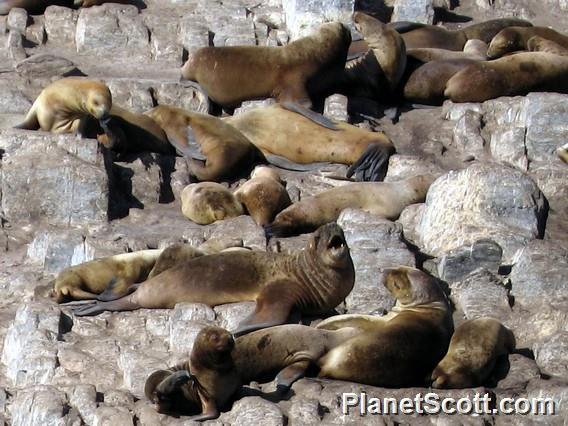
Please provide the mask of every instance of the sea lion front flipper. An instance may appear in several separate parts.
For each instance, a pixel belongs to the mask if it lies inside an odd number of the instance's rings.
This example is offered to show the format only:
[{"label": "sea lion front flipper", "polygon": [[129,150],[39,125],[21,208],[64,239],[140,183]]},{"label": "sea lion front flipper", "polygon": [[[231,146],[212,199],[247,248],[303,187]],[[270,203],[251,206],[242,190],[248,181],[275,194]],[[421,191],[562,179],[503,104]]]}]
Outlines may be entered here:
[{"label": "sea lion front flipper", "polygon": [[216,404],[215,400],[203,394],[203,392],[199,390],[198,392],[201,403],[202,409],[202,413],[199,415],[189,417],[188,420],[197,421],[203,421],[207,420],[216,419],[220,414]]},{"label": "sea lion front flipper", "polygon": [[303,360],[294,363],[286,367],[280,371],[276,377],[276,388],[279,393],[282,394],[286,393],[290,388],[293,383],[299,379],[305,376],[305,372],[309,367],[312,361],[308,360]]},{"label": "sea lion front flipper", "polygon": [[362,331],[375,330],[387,321],[384,317],[360,314],[346,314],[342,315],[338,315],[327,318],[316,325],[315,329],[332,330],[336,330],[344,328],[354,328]]},{"label": "sea lion front flipper", "polygon": [[426,24],[416,22],[406,21],[398,21],[396,22],[392,22],[388,24],[386,25],[388,25],[400,34],[404,34],[404,33],[412,31],[416,29],[422,28],[426,26]]},{"label": "sea lion front flipper", "polygon": [[264,156],[269,163],[277,167],[285,170],[298,171],[310,171],[317,170],[323,167],[329,166],[332,163],[326,162],[319,162],[306,164],[302,164],[294,162],[282,156],[277,155],[273,154],[265,154]]},{"label": "sea lion front flipper", "polygon": [[292,102],[281,102],[280,105],[285,109],[289,111],[297,113],[301,115],[315,123],[321,126],[331,130],[341,130],[333,121],[322,115],[300,105],[296,103]]},{"label": "sea lion front flipper", "polygon": [[351,165],[347,171],[346,177],[355,176],[358,181],[382,181],[387,173],[388,161],[394,150],[394,148],[390,146],[388,147],[379,143],[372,143],[367,148],[355,163]]},{"label": "sea lion front flipper", "polygon": [[103,302],[95,301],[94,303],[76,308],[72,307],[72,311],[75,316],[94,316],[106,311],[126,311],[135,310],[140,308],[140,306],[130,300],[129,296],[126,296],[119,299],[107,302]]},{"label": "sea lion front flipper", "polygon": [[188,382],[192,377],[190,373],[186,370],[180,370],[175,372],[174,372],[163,380],[160,383],[156,388],[156,392],[162,395],[169,395],[173,393],[177,390],[184,384]]},{"label": "sea lion front flipper", "polygon": [[280,325],[285,323],[296,300],[291,300],[289,288],[297,286],[296,282],[286,279],[280,279],[269,283],[260,293],[256,300],[256,307],[255,312],[240,323],[236,331],[232,332],[235,337],[260,329]]}]

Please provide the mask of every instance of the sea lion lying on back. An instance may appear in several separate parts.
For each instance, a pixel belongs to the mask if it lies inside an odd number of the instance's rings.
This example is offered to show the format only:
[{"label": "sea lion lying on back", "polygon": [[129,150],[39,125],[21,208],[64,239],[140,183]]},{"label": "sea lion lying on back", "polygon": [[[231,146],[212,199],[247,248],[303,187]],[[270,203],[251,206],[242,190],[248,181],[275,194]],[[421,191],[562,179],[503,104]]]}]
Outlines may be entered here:
[{"label": "sea lion lying on back", "polygon": [[427,377],[446,352],[453,329],[451,311],[444,293],[434,279],[423,272],[414,268],[400,267],[386,270],[385,286],[397,300],[391,312],[383,317],[356,314],[331,317],[318,324],[317,329],[337,330],[346,327],[353,327],[363,332],[332,349],[319,360],[320,377],[351,381],[375,386],[388,387],[424,386]]},{"label": "sea lion lying on back", "polygon": [[544,27],[520,27],[514,26],[502,30],[492,39],[488,49],[487,54],[490,59],[494,59],[499,58],[508,53],[519,51],[528,50],[528,41],[534,36],[539,36],[545,39],[555,42],[564,48],[568,48],[568,36],[560,33],[550,28]]},{"label": "sea lion lying on back", "polygon": [[309,232],[326,223],[335,221],[345,208],[357,208],[394,221],[406,206],[416,203],[423,202],[434,177],[430,175],[420,175],[396,182],[372,182],[352,183],[330,189],[310,197],[305,198],[293,204],[279,213],[271,224],[265,227],[266,235],[283,236],[296,235],[300,233]]},{"label": "sea lion lying on back", "polygon": [[182,68],[182,78],[198,82],[205,90],[212,101],[224,107],[235,108],[241,101],[273,97],[280,101],[302,102],[307,101],[316,104],[320,102],[319,95],[311,87],[312,81],[325,80],[327,74],[333,74],[344,67],[351,38],[350,31],[341,22],[322,24],[313,35],[301,38],[282,47],[253,46],[205,47],[190,53],[189,58]]},{"label": "sea lion lying on back", "polygon": [[172,308],[178,303],[204,303],[212,306],[239,301],[256,300],[256,311],[239,325],[238,334],[280,324],[286,321],[292,309],[297,309],[302,313],[318,314],[326,312],[338,305],[350,292],[354,283],[354,272],[352,260],[341,228],[335,224],[328,224],[318,229],[310,238],[306,249],[292,254],[272,253],[257,251],[234,251],[199,257],[185,264],[172,268],[142,283],[132,294],[112,302],[98,302],[90,306],[74,308],[75,315],[93,315],[106,311],[122,311],[143,308]]},{"label": "sea lion lying on back", "polygon": [[86,125],[90,116],[99,121],[108,118],[112,105],[112,97],[109,88],[103,83],[99,81],[73,77],[68,77],[56,81],[45,87],[34,102],[23,123],[14,127],[19,129],[40,130],[56,133],[73,133],[78,132],[82,134],[81,127]]},{"label": "sea lion lying on back", "polygon": [[515,348],[515,339],[513,333],[498,321],[491,318],[479,318],[463,322],[456,330],[451,339],[448,352],[432,373],[432,388],[466,388],[482,386],[493,371],[498,357],[511,353]]}]

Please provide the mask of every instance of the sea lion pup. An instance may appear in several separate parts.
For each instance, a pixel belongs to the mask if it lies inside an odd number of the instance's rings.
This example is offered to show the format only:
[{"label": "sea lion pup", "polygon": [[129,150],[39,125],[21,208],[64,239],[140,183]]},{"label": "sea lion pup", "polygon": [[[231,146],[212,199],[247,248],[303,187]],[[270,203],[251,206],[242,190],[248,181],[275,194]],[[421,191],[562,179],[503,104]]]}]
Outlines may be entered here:
[{"label": "sea lion pup", "polygon": [[512,332],[498,321],[488,317],[465,321],[456,329],[450,341],[448,352],[432,373],[432,388],[466,388],[482,386],[493,371],[498,357],[511,353],[515,348],[515,339]]},{"label": "sea lion pup", "polygon": [[49,131],[55,133],[72,133],[80,131],[80,126],[84,125],[89,117],[102,120],[108,117],[112,106],[112,97],[109,88],[101,81],[72,77],[68,77],[56,81],[45,87],[33,104],[23,123],[15,127],[21,129]]},{"label": "sea lion pup", "polygon": [[279,213],[271,224],[265,227],[265,231],[268,236],[288,236],[308,232],[322,225],[336,220],[345,208],[357,208],[390,220],[396,220],[404,208],[411,204],[423,202],[430,186],[435,178],[431,175],[419,175],[402,181],[392,182],[372,182],[352,183],[330,189],[297,202]]},{"label": "sea lion pup", "polygon": [[532,36],[527,42],[527,50],[534,52],[543,52],[556,54],[562,56],[568,56],[568,48],[564,47],[561,45],[551,40],[538,36]]},{"label": "sea lion pup", "polygon": [[242,205],[231,191],[221,184],[213,182],[201,182],[188,185],[183,190],[181,195],[182,211],[183,215],[190,220],[201,225],[207,225],[219,220],[223,220],[227,218],[236,217],[245,213]]},{"label": "sea lion pup", "polygon": [[568,144],[565,145],[557,149],[556,151],[560,159],[564,162],[568,164]]},{"label": "sea lion pup", "polygon": [[389,24],[401,34],[405,42],[407,49],[418,48],[438,48],[450,50],[461,51],[468,39],[478,39],[483,41],[488,44],[493,37],[503,29],[512,26],[533,26],[530,22],[524,20],[513,18],[501,18],[470,25],[459,30],[449,30],[443,27],[425,24],[402,22],[397,22]]},{"label": "sea lion pup", "polygon": [[481,62],[469,66],[458,72],[448,80],[444,94],[448,98],[455,102],[482,102],[502,96],[513,96],[524,95],[532,91],[548,91],[564,93],[568,90],[568,57],[559,56],[554,54],[541,52],[523,52],[491,61]]},{"label": "sea lion pup", "polygon": [[143,152],[151,152],[169,155],[175,155],[175,149],[173,145],[169,143],[167,135],[157,122],[147,115],[131,112],[116,105],[113,105],[108,116],[100,120],[100,125],[104,133],[96,136],[99,142],[106,147],[121,154]]},{"label": "sea lion pup", "polygon": [[178,302],[203,303],[212,306],[239,301],[256,300],[256,311],[240,324],[235,334],[239,334],[284,323],[293,308],[308,314],[321,314],[337,306],[350,292],[354,283],[354,268],[343,232],[337,224],[327,224],[310,236],[306,249],[290,254],[238,250],[199,257],[187,263],[165,271],[140,285],[132,294],[112,302],[98,302],[93,305],[73,308],[75,315],[93,315],[106,311],[122,311],[143,308],[173,308]]},{"label": "sea lion pup", "polygon": [[[52,296],[56,302],[60,303],[68,299],[81,300],[97,299],[102,300],[109,300],[127,294],[130,285],[146,280],[156,261],[162,253],[162,249],[152,249],[106,257],[86,262],[68,268],[59,273],[55,281]],[[110,283],[112,289],[104,291]]]},{"label": "sea lion pup", "polygon": [[283,185],[279,175],[274,169],[266,166],[257,166],[251,175],[251,179],[246,182],[237,189],[234,194],[237,200],[244,205],[248,213],[258,225],[263,226],[269,224],[279,212],[290,205],[291,201],[288,193]]},{"label": "sea lion pup", "polygon": [[212,101],[224,107],[233,108],[245,100],[273,97],[280,101],[303,102],[310,99],[313,104],[319,103],[319,94],[311,88],[311,84],[328,79],[327,75],[333,75],[344,68],[351,39],[350,31],[340,22],[322,24],[315,34],[301,38],[282,47],[251,46],[207,47],[201,48],[189,54],[189,58],[181,69],[182,78],[198,82],[205,90]]},{"label": "sea lion pup", "polygon": [[332,349],[319,360],[320,377],[351,381],[382,387],[401,387],[419,385],[424,385],[425,380],[446,352],[453,329],[451,313],[445,294],[434,279],[420,270],[407,267],[401,267],[386,270],[385,287],[398,299],[391,312],[384,317],[377,317],[369,315],[341,315],[329,318],[318,324],[317,329],[340,329],[344,327],[357,327],[363,332]]},{"label": "sea lion pup", "polygon": [[550,28],[544,27],[522,27],[512,26],[501,31],[492,39],[487,52],[488,58],[493,59],[501,57],[508,53],[519,51],[528,50],[527,42],[534,36],[539,36],[545,39],[550,40],[558,44],[564,48],[568,48],[568,36],[560,33]]},{"label": "sea lion pup", "polygon": [[292,104],[276,104],[268,107],[250,110],[236,116],[228,117],[224,119],[243,133],[251,142],[265,153],[278,155],[297,163],[330,162],[351,165],[347,173],[348,177],[355,175],[358,180],[380,180],[385,176],[389,156],[394,152],[394,146],[384,133],[370,131],[345,123],[335,123],[316,113]]}]

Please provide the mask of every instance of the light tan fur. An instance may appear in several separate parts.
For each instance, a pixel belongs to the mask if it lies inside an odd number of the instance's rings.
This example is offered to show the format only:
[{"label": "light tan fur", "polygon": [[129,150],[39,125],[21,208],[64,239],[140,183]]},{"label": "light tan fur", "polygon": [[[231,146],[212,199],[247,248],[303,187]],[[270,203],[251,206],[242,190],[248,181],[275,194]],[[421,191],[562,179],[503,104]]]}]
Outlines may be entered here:
[{"label": "light tan fur", "polygon": [[186,186],[182,192],[181,196],[182,212],[185,217],[194,222],[202,225],[206,225],[217,221],[232,217],[236,217],[244,214],[244,209],[233,193],[223,185],[213,182],[201,182]]},{"label": "light tan fur", "polygon": [[508,53],[525,50],[528,50],[528,41],[534,36],[539,36],[543,38],[554,42],[565,48],[568,48],[568,36],[560,33],[550,28],[544,27],[510,27],[504,29],[493,38],[489,46],[487,53],[488,57],[492,59],[500,58]]}]

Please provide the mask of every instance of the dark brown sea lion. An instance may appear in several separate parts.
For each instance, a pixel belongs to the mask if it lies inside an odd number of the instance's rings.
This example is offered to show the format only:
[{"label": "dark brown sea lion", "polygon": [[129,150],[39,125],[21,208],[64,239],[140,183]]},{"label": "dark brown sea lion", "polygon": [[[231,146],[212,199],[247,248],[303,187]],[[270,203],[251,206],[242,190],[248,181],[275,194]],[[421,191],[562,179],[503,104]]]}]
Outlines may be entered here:
[{"label": "dark brown sea lion", "polygon": [[388,387],[423,386],[428,376],[446,352],[453,329],[451,311],[444,293],[435,280],[420,270],[406,267],[400,267],[386,270],[385,286],[398,299],[391,312],[383,317],[367,315],[341,315],[329,318],[318,324],[317,328],[336,330],[345,327],[356,327],[363,332],[348,340],[343,344],[332,349],[319,360],[321,377],[352,381],[375,386]]},{"label": "dark brown sea lion", "polygon": [[293,105],[276,105],[250,110],[236,116],[226,118],[225,120],[239,130],[256,146],[266,154],[275,154],[297,163],[330,162],[351,165],[347,173],[348,177],[354,175],[360,180],[380,180],[385,176],[389,156],[394,152],[394,146],[384,133],[370,131],[345,123],[335,123],[318,114]]},{"label": "dark brown sea lion", "polygon": [[291,204],[289,195],[282,183],[280,176],[274,169],[266,166],[257,166],[251,175],[251,179],[246,182],[237,189],[234,194],[237,200],[244,205],[248,213],[258,225],[263,226],[272,222],[278,213]]},{"label": "dark brown sea lion", "polygon": [[45,87],[33,104],[24,121],[15,128],[34,130],[41,130],[56,133],[72,133],[80,131],[80,127],[85,125],[89,117],[99,120],[108,118],[112,105],[112,97],[109,88],[103,83],[99,81],[74,77],[68,77],[56,81]]},{"label": "dark brown sea lion", "polygon": [[450,50],[461,51],[468,39],[478,39],[483,41],[489,43],[496,34],[503,29],[512,26],[533,26],[530,22],[514,18],[501,18],[470,25],[460,30],[449,30],[439,26],[420,24],[401,25],[400,23],[396,23],[390,24],[401,33],[406,45],[407,49],[418,48],[438,48]]},{"label": "dark brown sea lion", "polygon": [[451,339],[448,351],[432,373],[432,387],[437,388],[466,388],[482,386],[491,374],[495,366],[498,357],[511,353],[515,348],[515,339],[512,332],[498,321],[492,318],[479,318],[463,322],[455,331]]},{"label": "dark brown sea lion", "polygon": [[562,56],[568,56],[568,48],[561,45],[551,40],[538,36],[532,36],[527,42],[527,50],[535,52],[543,52],[550,53]]},{"label": "dark brown sea lion", "polygon": [[168,270],[143,283],[130,295],[114,301],[74,308],[75,315],[93,315],[106,311],[120,311],[144,308],[172,308],[178,303],[186,302],[203,303],[213,306],[239,301],[256,300],[256,311],[239,325],[238,334],[280,324],[286,321],[293,308],[305,313],[319,314],[328,311],[338,305],[350,292],[354,283],[354,272],[352,260],[341,228],[335,224],[327,224],[311,235],[306,249],[289,255],[256,251],[231,251],[197,258],[190,262]]},{"label": "dark brown sea lion", "polygon": [[492,39],[487,52],[488,57],[491,59],[499,58],[508,53],[525,50],[528,50],[528,41],[534,36],[539,36],[545,39],[555,42],[564,48],[568,48],[568,36],[560,33],[550,28],[544,27],[520,27],[514,26],[502,30]]},{"label": "dark brown sea lion", "polygon": [[502,96],[515,96],[524,95],[532,91],[549,91],[563,93],[568,92],[568,57],[559,56],[555,54],[540,52],[519,53],[494,60],[471,65],[458,72],[448,81],[444,95],[455,102],[482,102]]},{"label": "dark brown sea lion", "polygon": [[181,209],[184,216],[194,222],[203,225],[207,225],[216,221],[239,216],[244,214],[244,208],[233,193],[227,188],[219,183],[211,182],[202,182],[187,185],[182,192],[181,197]]},{"label": "dark brown sea lion", "polygon": [[352,183],[330,189],[310,197],[298,201],[278,214],[272,223],[265,228],[267,235],[288,236],[311,231],[322,225],[336,220],[345,208],[357,208],[394,221],[406,206],[424,201],[429,188],[435,178],[430,175],[420,175],[396,182],[370,182]]},{"label": "dark brown sea lion", "polygon": [[190,53],[189,58],[181,70],[182,78],[198,82],[206,91],[211,100],[224,107],[232,108],[246,100],[274,97],[279,101],[304,102],[320,103],[319,94],[313,92],[312,83],[327,79],[326,74],[332,75],[344,68],[351,37],[350,32],[341,22],[322,24],[315,34],[298,39],[283,47],[251,46],[205,47]]}]

